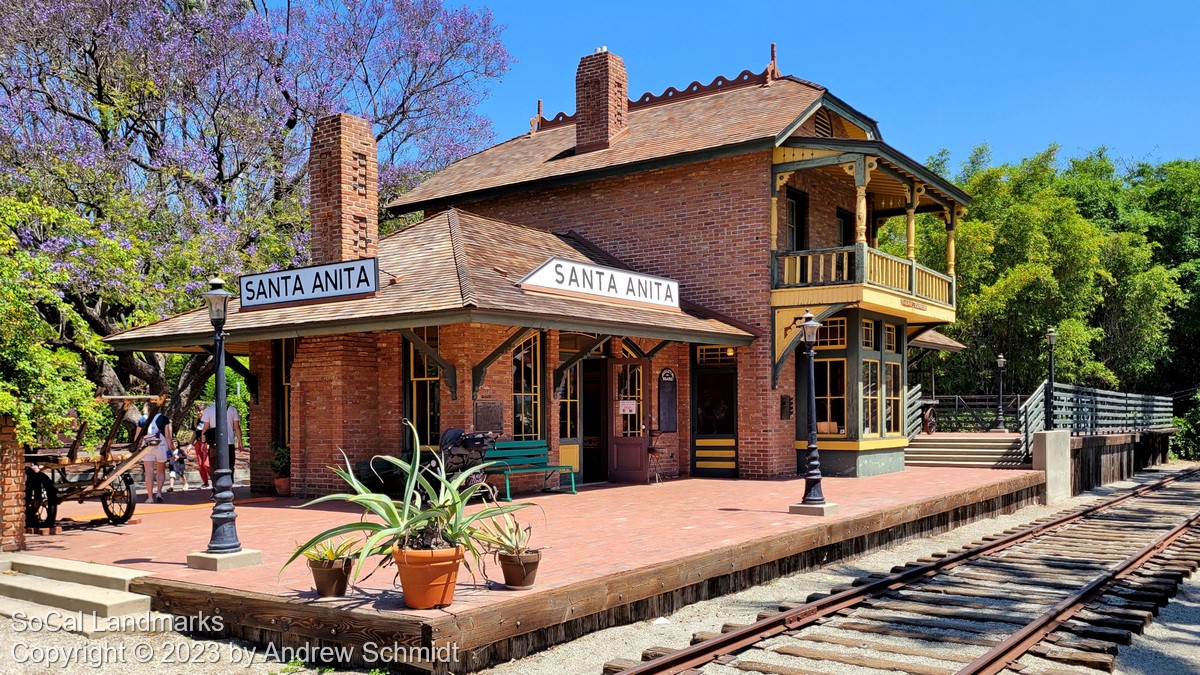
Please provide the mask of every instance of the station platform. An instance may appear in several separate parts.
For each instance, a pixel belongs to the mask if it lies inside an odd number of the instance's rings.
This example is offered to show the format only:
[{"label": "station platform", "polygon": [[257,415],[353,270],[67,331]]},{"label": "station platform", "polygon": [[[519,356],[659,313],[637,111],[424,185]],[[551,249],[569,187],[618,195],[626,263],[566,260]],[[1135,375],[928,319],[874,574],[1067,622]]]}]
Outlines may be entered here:
[{"label": "station platform", "polygon": [[[417,612],[404,608],[392,566],[367,575],[344,599],[317,599],[303,559],[279,571],[297,543],[326,528],[352,519],[358,512],[339,504],[297,509],[301,501],[238,493],[237,530],[243,547],[262,550],[263,565],[215,573],[186,568],[187,553],[205,548],[211,531],[209,491],[171,492],[165,504],[139,504],[130,525],[64,529],[60,534],[28,536],[28,553],[130,567],[153,573],[136,580],[131,590],[153,596],[154,609],[187,615],[221,613],[226,636],[293,646],[306,643],[361,645],[370,642],[432,648],[453,645],[458,664],[424,663],[414,672],[468,672],[533,652],[605,627],[661,616],[690,603],[762,583],[776,577],[1038,502],[1045,476],[1036,471],[946,467],[910,467],[901,472],[867,478],[825,478],[825,499],[840,506],[835,516],[790,515],[788,505],[801,501],[804,479],[770,481],[683,479],[656,484],[583,486],[577,494],[535,494],[517,500],[537,505],[518,512],[519,520],[533,524],[532,545],[546,547],[534,590],[512,592],[485,580],[485,570],[462,571],[452,607]],[[59,517],[86,521],[101,514],[98,502],[60,505]],[[487,560],[486,575],[499,580],[499,565]]]}]

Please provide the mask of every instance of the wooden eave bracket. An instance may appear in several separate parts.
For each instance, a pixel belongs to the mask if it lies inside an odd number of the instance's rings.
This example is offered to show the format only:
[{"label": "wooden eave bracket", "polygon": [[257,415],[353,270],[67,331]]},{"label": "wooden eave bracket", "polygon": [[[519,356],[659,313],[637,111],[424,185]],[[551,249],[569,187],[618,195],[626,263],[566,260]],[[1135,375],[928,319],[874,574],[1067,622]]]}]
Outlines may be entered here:
[{"label": "wooden eave bracket", "polygon": [[662,350],[674,342],[670,340],[663,340],[656,345],[645,353],[645,357],[651,359],[655,356]]},{"label": "wooden eave bracket", "polygon": [[553,383],[556,391],[560,391],[564,384],[566,373],[575,365],[611,339],[612,335],[600,335],[587,344],[555,369],[553,375]]},{"label": "wooden eave bracket", "polygon": [[[258,377],[250,371],[250,369],[240,361],[226,349],[225,354],[225,366],[242,376],[245,381],[253,403],[257,404],[259,395],[259,384]],[[215,357],[216,355],[213,345],[201,345],[206,352]]]},{"label": "wooden eave bracket", "polygon": [[519,342],[533,332],[534,328],[520,328],[512,334],[509,338],[490,353],[478,364],[472,367],[472,400],[477,399],[479,391],[482,387],[486,377],[487,370],[500,356],[509,351]]},{"label": "wooden eave bracket", "polygon": [[398,332],[407,340],[422,354],[436,363],[440,369],[442,378],[449,389],[452,400],[457,400],[457,372],[455,366],[447,361],[435,350],[409,328],[401,328]]},{"label": "wooden eave bracket", "polygon": [[[803,332],[798,330],[790,339],[784,351],[773,365],[772,372],[772,389],[776,389],[778,377],[782,370],[783,365],[789,356],[793,353],[800,342]],[[814,320],[820,321],[848,307],[854,303],[840,303],[829,306],[814,317]]]}]

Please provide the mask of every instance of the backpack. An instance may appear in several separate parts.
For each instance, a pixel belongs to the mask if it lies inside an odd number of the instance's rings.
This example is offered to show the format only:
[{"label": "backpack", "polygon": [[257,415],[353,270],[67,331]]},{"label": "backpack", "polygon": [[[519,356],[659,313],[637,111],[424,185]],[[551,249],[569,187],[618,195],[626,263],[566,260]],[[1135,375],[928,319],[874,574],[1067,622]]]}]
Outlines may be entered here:
[{"label": "backpack", "polygon": [[151,425],[155,426],[157,433],[148,435],[147,441],[153,439],[153,445],[160,445],[165,441],[164,433],[166,426],[170,425],[170,420],[160,413],[155,415],[152,423],[147,425],[147,434]]}]

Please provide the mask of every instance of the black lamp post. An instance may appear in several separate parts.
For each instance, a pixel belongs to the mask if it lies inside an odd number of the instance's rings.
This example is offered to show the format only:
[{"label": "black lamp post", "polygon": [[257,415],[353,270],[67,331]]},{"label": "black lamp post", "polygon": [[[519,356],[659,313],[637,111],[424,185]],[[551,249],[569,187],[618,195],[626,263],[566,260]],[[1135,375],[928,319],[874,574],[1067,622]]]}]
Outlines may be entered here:
[{"label": "black lamp post", "polygon": [[818,331],[821,326],[810,311],[806,311],[802,323],[797,324],[797,328],[802,329],[806,356],[807,390],[806,400],[808,441],[807,448],[807,469],[805,475],[805,491],[802,503],[806,505],[825,505],[821,484],[821,475],[817,441],[814,357]]},{"label": "black lamp post", "polygon": [[996,358],[996,363],[998,370],[998,399],[996,423],[995,430],[1000,431],[1006,430],[1004,422],[1004,373],[1007,362],[1002,353]]},{"label": "black lamp post", "polygon": [[1055,353],[1054,351],[1057,334],[1053,326],[1046,332],[1046,338],[1048,346],[1048,378],[1044,394],[1045,420],[1045,430],[1054,430],[1055,424],[1053,407],[1055,378]]},{"label": "black lamp post", "polygon": [[219,278],[209,280],[211,290],[203,295],[215,333],[214,338],[214,354],[216,359],[214,420],[216,441],[215,446],[214,493],[215,503],[211,517],[212,523],[212,532],[207,552],[211,554],[236,553],[242,550],[236,531],[236,516],[233,500],[233,469],[229,452],[226,382],[225,371],[224,328],[228,302],[233,295],[224,289],[225,281]]}]

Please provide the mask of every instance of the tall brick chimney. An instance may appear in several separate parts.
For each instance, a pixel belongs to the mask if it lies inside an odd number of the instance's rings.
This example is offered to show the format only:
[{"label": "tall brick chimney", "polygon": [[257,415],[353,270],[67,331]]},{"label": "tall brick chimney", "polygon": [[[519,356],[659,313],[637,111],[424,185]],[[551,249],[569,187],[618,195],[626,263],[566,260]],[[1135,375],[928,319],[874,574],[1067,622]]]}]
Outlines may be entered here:
[{"label": "tall brick chimney", "polygon": [[342,113],[322,118],[316,122],[310,149],[310,246],[313,264],[322,264],[375,256],[377,252],[378,232],[378,163],[376,145],[370,123],[362,118]]},{"label": "tall brick chimney", "polygon": [[609,52],[606,47],[600,47],[593,54],[583,57],[579,62],[576,78],[576,154],[608,148],[613,142],[627,131],[629,111],[628,102],[628,79],[623,60],[618,56]]}]

